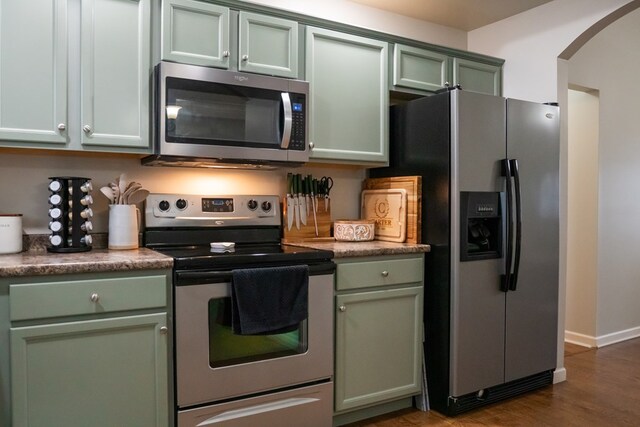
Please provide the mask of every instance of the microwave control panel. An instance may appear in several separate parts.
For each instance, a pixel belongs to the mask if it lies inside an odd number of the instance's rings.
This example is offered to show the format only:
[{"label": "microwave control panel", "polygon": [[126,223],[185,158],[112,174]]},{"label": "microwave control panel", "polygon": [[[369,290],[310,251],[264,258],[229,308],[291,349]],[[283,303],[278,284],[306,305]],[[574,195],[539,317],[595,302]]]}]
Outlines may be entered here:
[{"label": "microwave control panel", "polygon": [[306,97],[302,94],[290,93],[290,97],[292,106],[292,126],[291,137],[289,145],[289,149],[303,151],[305,150],[306,120]]}]

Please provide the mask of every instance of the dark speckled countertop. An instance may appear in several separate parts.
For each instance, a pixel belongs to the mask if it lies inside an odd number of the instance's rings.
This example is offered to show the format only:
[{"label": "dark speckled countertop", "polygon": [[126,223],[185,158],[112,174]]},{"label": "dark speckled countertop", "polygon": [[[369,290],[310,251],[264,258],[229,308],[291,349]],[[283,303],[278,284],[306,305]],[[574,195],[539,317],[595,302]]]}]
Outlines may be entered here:
[{"label": "dark speckled countertop", "polygon": [[93,249],[87,252],[71,253],[51,253],[44,251],[32,251],[15,254],[0,255],[0,277],[64,274],[104,272],[151,269],[170,269],[173,265],[173,259],[152,250],[144,248],[130,250],[123,250]]},{"label": "dark speckled countertop", "polygon": [[316,249],[329,250],[334,252],[334,257],[339,258],[365,256],[395,255],[430,252],[430,245],[420,244],[398,243],[373,240],[375,241],[359,242],[321,241],[290,242],[286,242],[287,245],[306,247]]},{"label": "dark speckled countertop", "polygon": [[[110,250],[95,247],[88,252],[70,253],[47,253],[44,242],[28,242],[30,250],[15,254],[8,254],[0,255],[0,277],[65,274],[122,271],[152,269],[171,269],[173,265],[173,259],[152,250],[144,248],[132,250]],[[340,242],[332,240],[324,241],[285,242],[289,245],[314,248],[333,251],[335,258],[367,256],[394,255],[429,252],[431,246],[424,244],[397,243],[381,241],[357,242]]]}]

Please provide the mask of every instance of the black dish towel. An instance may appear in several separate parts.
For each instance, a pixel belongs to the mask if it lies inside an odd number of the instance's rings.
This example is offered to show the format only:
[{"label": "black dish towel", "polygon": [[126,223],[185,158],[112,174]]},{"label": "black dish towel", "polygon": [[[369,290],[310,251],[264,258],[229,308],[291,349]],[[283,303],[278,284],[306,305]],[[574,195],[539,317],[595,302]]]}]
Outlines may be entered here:
[{"label": "black dish towel", "polygon": [[232,302],[232,328],[234,333],[240,335],[258,335],[282,333],[297,329],[299,323],[308,317],[308,286],[309,270],[307,265],[246,269],[232,270],[231,298]]}]

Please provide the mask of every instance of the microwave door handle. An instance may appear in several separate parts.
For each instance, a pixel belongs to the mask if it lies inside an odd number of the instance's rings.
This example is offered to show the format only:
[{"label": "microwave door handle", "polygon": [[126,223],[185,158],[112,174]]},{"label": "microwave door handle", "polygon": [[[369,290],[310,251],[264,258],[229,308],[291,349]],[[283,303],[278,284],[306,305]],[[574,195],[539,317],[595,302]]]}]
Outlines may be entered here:
[{"label": "microwave door handle", "polygon": [[281,94],[284,112],[284,126],[282,134],[282,139],[280,147],[283,149],[287,149],[289,146],[291,136],[292,124],[292,108],[289,93],[285,92]]}]

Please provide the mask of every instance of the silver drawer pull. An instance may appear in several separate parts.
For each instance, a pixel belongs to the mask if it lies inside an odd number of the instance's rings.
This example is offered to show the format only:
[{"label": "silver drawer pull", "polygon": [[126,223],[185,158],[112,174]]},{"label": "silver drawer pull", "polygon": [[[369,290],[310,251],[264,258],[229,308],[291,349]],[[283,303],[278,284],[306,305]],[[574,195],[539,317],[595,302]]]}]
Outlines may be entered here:
[{"label": "silver drawer pull", "polygon": [[341,312],[345,312],[346,310],[346,306],[344,305],[340,305],[339,307],[339,311]]},{"label": "silver drawer pull", "polygon": [[159,330],[161,334],[167,334],[168,330],[169,329],[165,326],[161,326]]},{"label": "silver drawer pull", "polygon": [[95,303],[97,303],[99,301],[100,297],[98,293],[92,293],[90,297],[90,300]]},{"label": "silver drawer pull", "polygon": [[388,277],[389,273],[389,272],[385,270],[386,271],[382,271],[381,274],[384,277]]}]

